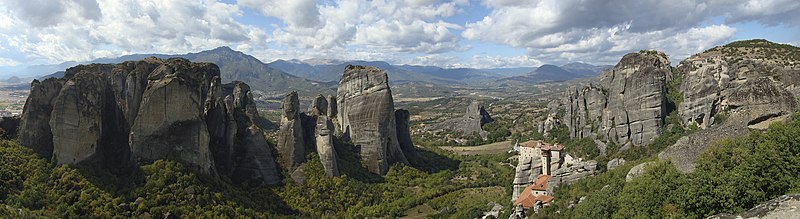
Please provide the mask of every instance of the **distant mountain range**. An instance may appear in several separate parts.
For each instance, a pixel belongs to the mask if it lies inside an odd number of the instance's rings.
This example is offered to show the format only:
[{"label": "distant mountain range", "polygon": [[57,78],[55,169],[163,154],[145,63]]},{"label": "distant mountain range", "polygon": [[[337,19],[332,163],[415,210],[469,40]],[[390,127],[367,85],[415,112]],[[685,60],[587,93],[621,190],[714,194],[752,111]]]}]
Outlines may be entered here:
[{"label": "distant mountain range", "polygon": [[306,61],[294,60],[277,60],[267,65],[293,75],[311,80],[335,82],[339,80],[345,66],[349,64],[374,66],[386,70],[393,83],[408,81],[425,82],[440,84],[480,84],[513,80],[521,80],[526,83],[536,82],[563,81],[587,77],[593,77],[597,75],[603,70],[613,66],[598,66],[577,62],[567,64],[560,67],[553,65],[545,65],[538,67],[500,68],[486,69],[462,68],[443,68],[432,66],[402,65],[393,65],[380,61],[349,61],[327,60],[310,60]]},{"label": "distant mountain range", "polygon": [[194,62],[211,62],[217,64],[220,68],[223,82],[238,80],[250,84],[252,88],[270,96],[277,96],[282,95],[291,90],[296,90],[303,96],[309,96],[319,94],[333,94],[344,69],[348,65],[361,65],[374,66],[386,71],[392,83],[422,82],[443,85],[493,85],[499,83],[533,83],[553,81],[562,81],[595,76],[610,66],[598,66],[582,63],[572,63],[561,66],[545,65],[537,67],[498,68],[486,69],[464,68],[444,68],[432,66],[406,65],[394,65],[381,61],[346,61],[326,59],[298,60],[278,60],[268,63],[264,63],[254,57],[227,47],[220,47],[215,49],[179,55],[153,54],[137,54],[127,55],[116,58],[104,58],[82,63],[72,62],[49,66],[45,65],[29,68],[38,71],[53,70],[54,73],[43,77],[62,77],[64,69],[78,64],[95,63],[118,63],[134,60],[139,60],[152,56],[164,59],[175,57],[182,57]]},{"label": "distant mountain range", "polygon": [[577,62],[559,66],[546,64],[539,67],[527,74],[500,79],[498,82],[502,84],[530,84],[546,82],[553,82],[566,81],[581,78],[589,78],[597,76],[601,71],[614,67],[610,65],[598,66]]}]

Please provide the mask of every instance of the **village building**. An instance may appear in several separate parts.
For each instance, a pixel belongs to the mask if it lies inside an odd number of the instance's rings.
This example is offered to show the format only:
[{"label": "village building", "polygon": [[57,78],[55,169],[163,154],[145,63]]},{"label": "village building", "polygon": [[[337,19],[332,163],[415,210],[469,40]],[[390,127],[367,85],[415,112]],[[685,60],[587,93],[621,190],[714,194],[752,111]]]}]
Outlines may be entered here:
[{"label": "village building", "polygon": [[564,146],[559,144],[549,144],[543,141],[537,140],[532,140],[521,143],[518,148],[520,158],[531,158],[533,159],[540,158],[541,162],[541,172],[538,174],[552,175],[552,171],[560,168],[563,163],[564,159],[564,153],[562,153]]},{"label": "village building", "polygon": [[548,191],[547,185],[549,179],[552,177],[548,175],[539,175],[533,184],[526,187],[516,200],[514,202],[513,206],[517,207],[517,208],[521,206],[524,210],[533,209],[536,213],[541,207],[548,206],[552,202],[553,198]]}]

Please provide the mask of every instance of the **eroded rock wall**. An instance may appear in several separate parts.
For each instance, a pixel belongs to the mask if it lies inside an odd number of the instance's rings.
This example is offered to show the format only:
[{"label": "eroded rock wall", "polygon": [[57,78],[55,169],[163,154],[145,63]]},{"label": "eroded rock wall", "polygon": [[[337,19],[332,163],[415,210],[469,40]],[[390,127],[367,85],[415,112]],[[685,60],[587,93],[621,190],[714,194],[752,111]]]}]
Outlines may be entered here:
[{"label": "eroded rock wall", "polygon": [[407,163],[407,159],[400,148],[397,136],[395,112],[392,95],[388,83],[388,75],[383,71],[374,67],[354,66],[350,65],[346,67],[337,90],[337,112],[339,125],[344,135],[348,136],[352,143],[359,149],[361,157],[370,172],[383,175],[388,171],[389,164],[395,162]]},{"label": "eroded rock wall", "polygon": [[253,125],[253,120],[258,116],[250,89],[246,84],[239,82],[223,85],[219,82],[219,67],[209,63],[193,63],[183,59],[167,59],[148,58],[141,61],[131,61],[113,65],[109,64],[80,65],[66,70],[64,78],[33,82],[31,93],[23,111],[19,137],[23,145],[35,148],[44,157],[55,157],[60,164],[72,164],[91,161],[112,167],[120,167],[140,162],[149,162],[160,159],[173,159],[185,162],[199,172],[215,176],[224,175],[243,181],[258,180],[263,183],[271,184],[278,183],[280,179],[271,150],[260,128]]}]

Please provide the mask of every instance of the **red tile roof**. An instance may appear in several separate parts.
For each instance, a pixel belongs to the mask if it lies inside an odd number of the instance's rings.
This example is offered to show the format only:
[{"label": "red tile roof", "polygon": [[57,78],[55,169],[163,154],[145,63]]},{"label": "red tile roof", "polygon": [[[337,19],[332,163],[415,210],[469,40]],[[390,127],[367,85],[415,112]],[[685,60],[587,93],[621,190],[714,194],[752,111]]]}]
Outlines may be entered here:
[{"label": "red tile roof", "polygon": [[534,184],[527,187],[525,188],[527,189],[529,187],[534,190],[541,191],[546,191],[547,186],[547,182],[550,178],[550,176],[548,175],[539,175],[534,182]]},{"label": "red tile roof", "polygon": [[563,150],[564,146],[559,144],[556,144],[552,145],[540,140],[530,140],[519,144],[521,147],[536,148],[540,148],[543,150],[552,150],[559,151]]}]

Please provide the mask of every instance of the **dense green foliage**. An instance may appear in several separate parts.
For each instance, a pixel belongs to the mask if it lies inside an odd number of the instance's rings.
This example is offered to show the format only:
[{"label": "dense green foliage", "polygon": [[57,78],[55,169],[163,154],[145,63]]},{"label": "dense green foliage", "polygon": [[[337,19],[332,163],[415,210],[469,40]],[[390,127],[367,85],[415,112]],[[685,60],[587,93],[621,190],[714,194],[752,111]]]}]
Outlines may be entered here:
[{"label": "dense green foliage", "polygon": [[[653,159],[644,159],[637,162],[632,162],[594,177],[581,180],[571,185],[559,187],[556,191],[556,206],[545,210],[539,216],[545,216],[571,218],[699,218],[721,213],[739,213],[765,201],[784,194],[800,192],[800,141],[800,114],[795,114],[792,121],[786,124],[773,124],[765,133],[757,132],[711,144],[701,155],[696,164],[695,172],[687,174],[680,173],[675,167],[668,162],[659,161],[647,167],[645,174],[625,184],[625,175],[633,165]],[[568,208],[569,201],[576,202],[585,196],[585,200],[573,208]]]},{"label": "dense green foliage", "polygon": [[[306,177],[304,182],[296,184],[287,177],[282,186],[258,187],[243,185],[232,185],[225,179],[220,180],[194,174],[178,162],[161,160],[128,171],[108,170],[101,167],[87,165],[73,166],[54,165],[39,157],[31,150],[11,141],[0,141],[0,203],[9,207],[0,209],[0,214],[20,218],[73,218],[82,217],[105,218],[139,218],[149,215],[156,217],[171,215],[187,218],[226,218],[230,217],[263,218],[285,217],[330,218],[396,217],[404,215],[407,210],[423,204],[433,206],[437,217],[460,218],[466,215],[474,217],[489,209],[486,203],[495,202],[505,204],[510,197],[509,179],[513,176],[513,169],[505,163],[508,155],[459,156],[434,148],[421,150],[422,158],[413,161],[414,167],[397,164],[392,166],[386,176],[382,177],[367,172],[349,144],[337,148],[343,177],[326,177],[316,154],[310,154],[308,163],[303,167]],[[467,197],[463,191],[480,190],[493,187],[494,195]]]}]

